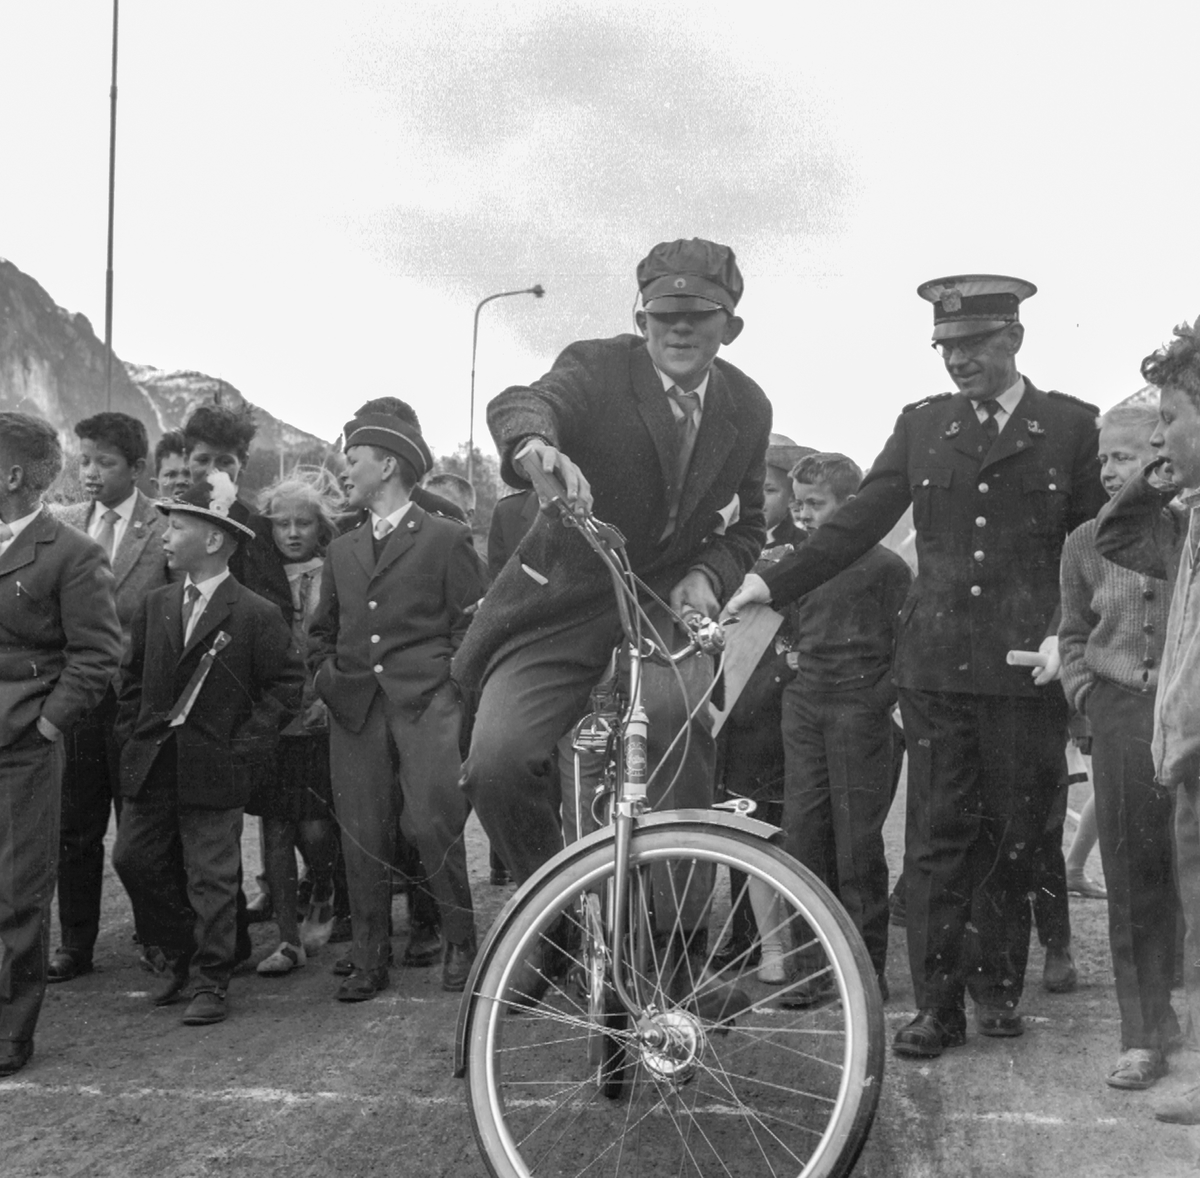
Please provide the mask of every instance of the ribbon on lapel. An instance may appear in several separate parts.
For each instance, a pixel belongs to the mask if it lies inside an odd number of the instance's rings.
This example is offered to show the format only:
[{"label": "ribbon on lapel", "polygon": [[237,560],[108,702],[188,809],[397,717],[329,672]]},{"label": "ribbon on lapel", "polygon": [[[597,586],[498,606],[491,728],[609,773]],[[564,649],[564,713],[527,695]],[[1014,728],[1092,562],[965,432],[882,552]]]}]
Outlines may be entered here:
[{"label": "ribbon on lapel", "polygon": [[210,649],[205,653],[191,678],[167,718],[167,725],[172,728],[180,726],[184,723],[206,679],[217,656],[231,641],[230,635],[224,631],[219,631]]}]

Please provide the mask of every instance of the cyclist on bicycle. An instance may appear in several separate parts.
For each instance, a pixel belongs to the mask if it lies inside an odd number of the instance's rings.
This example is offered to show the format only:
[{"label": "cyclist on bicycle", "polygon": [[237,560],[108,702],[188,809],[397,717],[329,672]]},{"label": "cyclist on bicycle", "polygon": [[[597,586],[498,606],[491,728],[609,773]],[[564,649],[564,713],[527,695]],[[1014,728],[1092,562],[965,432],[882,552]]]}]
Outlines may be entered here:
[{"label": "cyclist on bicycle", "polygon": [[[565,485],[569,503],[590,509],[623,532],[633,569],[680,614],[695,611],[714,618],[755,561],[764,541],[763,476],[772,409],[761,388],[716,354],[737,338],[744,323],[734,312],[744,286],[731,248],[694,238],[657,245],[637,268],[642,306],[635,316],[641,334],[574,343],[533,385],[508,388],[490,403],[487,414],[507,483],[527,486],[513,460],[530,452]],[[580,536],[544,511],[492,585],[455,660],[454,676],[465,689],[482,689],[463,782],[486,830],[519,883],[561,848],[561,834],[548,785],[555,743],[587,708],[589,692],[604,672],[621,631],[609,576]],[[650,801],[676,807],[711,805],[714,758],[706,717],[697,717],[673,795]],[[685,722],[689,705],[677,691],[647,692],[653,762]],[[700,654],[682,667],[692,707],[711,683],[711,662]],[[682,645],[661,608],[655,618],[663,637]],[[677,764],[668,763],[655,780],[661,787],[673,780]]]}]

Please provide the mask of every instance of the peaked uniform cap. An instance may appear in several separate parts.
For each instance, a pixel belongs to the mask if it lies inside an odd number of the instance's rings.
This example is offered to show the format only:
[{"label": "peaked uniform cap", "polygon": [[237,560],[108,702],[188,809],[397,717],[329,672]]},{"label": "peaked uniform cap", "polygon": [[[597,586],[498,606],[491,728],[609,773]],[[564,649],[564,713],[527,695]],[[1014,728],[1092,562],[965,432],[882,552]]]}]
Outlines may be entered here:
[{"label": "peaked uniform cap", "polygon": [[708,312],[720,308],[732,315],[744,289],[744,283],[733,251],[729,247],[700,238],[660,243],[637,266],[637,279],[644,309],[653,313],[692,311]]},{"label": "peaked uniform cap", "polygon": [[1000,275],[972,274],[938,278],[921,284],[917,289],[918,296],[934,304],[933,341],[957,338],[999,330],[1009,324],[1019,322],[1019,304],[1038,290],[1034,284],[1018,278]]},{"label": "peaked uniform cap", "polygon": [[156,507],[164,515],[177,512],[205,518],[236,539],[255,538],[254,530],[228,515],[229,510],[236,501],[236,485],[224,471],[213,471],[200,481],[193,483],[176,498],[157,500]]},{"label": "peaked uniform cap", "polygon": [[415,469],[418,479],[423,478],[433,467],[433,458],[418,427],[412,423],[394,415],[385,413],[368,413],[354,418],[343,427],[344,450],[348,451],[352,446],[365,445],[380,447],[406,460]]}]

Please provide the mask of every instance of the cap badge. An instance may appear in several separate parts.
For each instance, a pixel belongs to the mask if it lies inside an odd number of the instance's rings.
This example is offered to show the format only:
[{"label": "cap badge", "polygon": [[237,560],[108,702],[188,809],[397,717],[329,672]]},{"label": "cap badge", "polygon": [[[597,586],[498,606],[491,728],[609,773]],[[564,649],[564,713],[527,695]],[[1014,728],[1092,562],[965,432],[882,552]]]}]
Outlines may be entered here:
[{"label": "cap badge", "polygon": [[944,438],[952,438],[958,435],[961,429],[961,424],[959,421],[955,420],[948,425],[943,434]]},{"label": "cap badge", "polygon": [[1036,420],[1030,419],[1025,419],[1025,424],[1028,431],[1032,435],[1044,435],[1046,431]]},{"label": "cap badge", "polygon": [[943,292],[941,298],[942,309],[946,313],[955,314],[961,312],[962,300],[962,294],[957,288],[952,288]]},{"label": "cap badge", "polygon": [[677,277],[674,281],[674,287],[681,290],[686,287],[686,279],[682,277]]}]

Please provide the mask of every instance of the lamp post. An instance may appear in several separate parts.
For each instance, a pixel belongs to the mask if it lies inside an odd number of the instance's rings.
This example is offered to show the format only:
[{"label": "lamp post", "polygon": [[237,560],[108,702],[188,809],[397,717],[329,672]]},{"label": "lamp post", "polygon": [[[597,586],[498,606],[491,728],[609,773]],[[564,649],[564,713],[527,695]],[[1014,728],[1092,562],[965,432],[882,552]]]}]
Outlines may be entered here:
[{"label": "lamp post", "polygon": [[474,316],[470,388],[470,412],[467,466],[467,480],[473,483],[473,472],[474,452],[473,437],[475,393],[476,358],[478,335],[478,328],[480,311],[485,304],[499,298],[527,294],[531,294],[540,300],[546,292],[540,283],[529,288],[495,293],[480,300],[475,309]]},{"label": "lamp post", "polygon": [[118,5],[118,0],[113,0],[112,60],[110,94],[110,129],[107,227],[107,251],[105,319],[106,383],[106,409],[111,410],[112,390],[112,377],[113,251],[115,180],[115,153],[117,106]]}]

